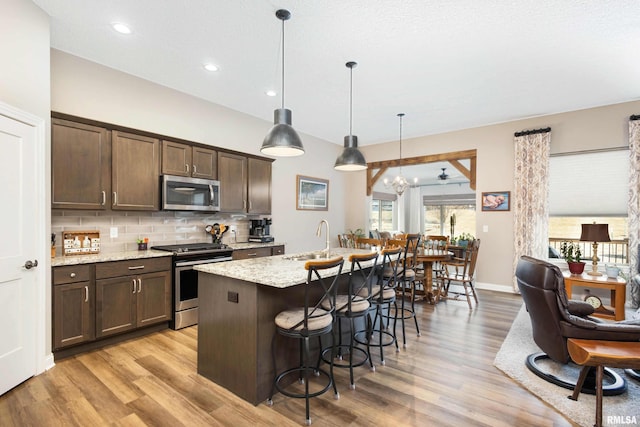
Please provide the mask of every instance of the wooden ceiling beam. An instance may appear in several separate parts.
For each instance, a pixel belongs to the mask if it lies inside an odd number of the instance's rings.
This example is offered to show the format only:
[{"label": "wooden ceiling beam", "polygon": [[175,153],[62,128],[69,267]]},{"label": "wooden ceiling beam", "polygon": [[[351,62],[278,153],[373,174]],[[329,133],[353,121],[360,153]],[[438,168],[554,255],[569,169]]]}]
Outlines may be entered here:
[{"label": "wooden ceiling beam", "polygon": [[[368,167],[367,172],[367,196],[371,195],[373,191],[373,187],[388,168],[395,167],[417,165],[436,162],[446,161],[450,163],[466,177],[470,182],[471,189],[475,190],[476,182],[476,163],[477,149],[460,151],[407,158],[372,162],[367,163]],[[470,169],[466,169],[458,160],[470,159]]]}]

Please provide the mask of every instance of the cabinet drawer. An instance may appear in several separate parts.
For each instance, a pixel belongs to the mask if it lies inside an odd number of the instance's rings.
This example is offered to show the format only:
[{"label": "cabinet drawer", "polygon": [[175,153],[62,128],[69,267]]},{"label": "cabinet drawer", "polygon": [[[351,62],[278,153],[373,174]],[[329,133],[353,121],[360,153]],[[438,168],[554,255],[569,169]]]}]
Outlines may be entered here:
[{"label": "cabinet drawer", "polygon": [[232,256],[234,260],[262,257],[271,256],[271,247],[264,247],[262,248],[245,249],[239,250],[234,250]]},{"label": "cabinet drawer", "polygon": [[167,257],[153,258],[145,258],[133,260],[108,262],[100,263],[96,264],[96,280],[107,278],[134,275],[146,273],[171,270],[172,259],[168,255]]},{"label": "cabinet drawer", "polygon": [[86,264],[84,265],[78,265],[55,267],[53,269],[53,284],[55,285],[73,283],[85,281],[90,281],[92,278],[92,264]]},{"label": "cabinet drawer", "polygon": [[285,248],[282,244],[281,246],[276,246],[272,247],[272,255],[283,255],[285,252]]}]

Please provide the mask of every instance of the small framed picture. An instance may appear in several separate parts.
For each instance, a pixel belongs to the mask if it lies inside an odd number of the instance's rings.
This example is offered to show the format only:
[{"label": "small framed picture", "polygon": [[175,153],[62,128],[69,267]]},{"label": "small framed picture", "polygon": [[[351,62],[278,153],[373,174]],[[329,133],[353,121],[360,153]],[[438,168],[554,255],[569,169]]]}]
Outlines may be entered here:
[{"label": "small framed picture", "polygon": [[307,176],[297,175],[296,179],[297,183],[296,196],[296,209],[301,210],[311,210],[328,211],[328,203],[329,181],[324,179],[308,177]]},{"label": "small framed picture", "polygon": [[482,192],[482,211],[510,211],[510,191],[498,191],[496,192]]}]

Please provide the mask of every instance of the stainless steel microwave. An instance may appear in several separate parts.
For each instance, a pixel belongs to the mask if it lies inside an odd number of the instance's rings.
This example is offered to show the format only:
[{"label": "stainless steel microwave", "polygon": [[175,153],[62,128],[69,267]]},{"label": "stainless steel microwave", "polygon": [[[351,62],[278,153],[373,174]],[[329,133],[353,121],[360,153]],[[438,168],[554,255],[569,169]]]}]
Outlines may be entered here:
[{"label": "stainless steel microwave", "polygon": [[216,212],[220,210],[220,185],[219,181],[206,179],[168,175],[162,175],[162,202],[163,210],[194,211]]}]

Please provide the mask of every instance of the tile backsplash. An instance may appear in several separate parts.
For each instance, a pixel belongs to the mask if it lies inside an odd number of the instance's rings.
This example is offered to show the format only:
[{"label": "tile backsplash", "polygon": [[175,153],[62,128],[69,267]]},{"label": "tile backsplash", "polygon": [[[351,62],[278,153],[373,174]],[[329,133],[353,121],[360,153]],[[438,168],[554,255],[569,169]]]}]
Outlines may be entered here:
[{"label": "tile backsplash", "polygon": [[[211,242],[211,237],[204,229],[206,225],[218,223],[229,226],[235,225],[237,229],[236,235],[228,231],[224,233],[222,239],[223,243],[247,242],[249,235],[250,220],[221,214],[209,214],[190,212],[172,212],[168,211],[150,212],[141,211],[137,212],[62,210],[52,210],[51,223],[51,232],[56,234],[56,253],[62,255],[62,233],[66,231],[100,231],[100,253],[107,253],[137,250],[137,239],[149,238],[149,246],[183,243],[190,243]],[[110,237],[112,228],[117,229],[117,237]]]}]

